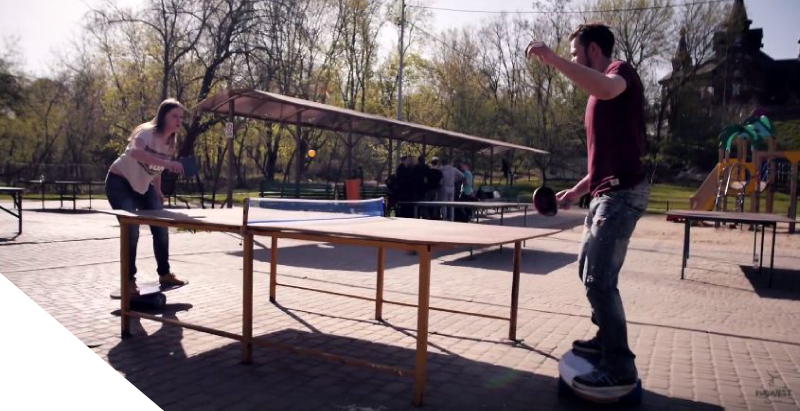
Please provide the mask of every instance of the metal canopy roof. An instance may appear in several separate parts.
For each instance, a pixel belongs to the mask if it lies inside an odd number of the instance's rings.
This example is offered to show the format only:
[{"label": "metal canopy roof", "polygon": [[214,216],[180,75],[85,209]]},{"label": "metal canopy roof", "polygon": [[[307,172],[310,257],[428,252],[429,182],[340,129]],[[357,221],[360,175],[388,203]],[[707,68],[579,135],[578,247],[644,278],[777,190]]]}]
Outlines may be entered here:
[{"label": "metal canopy roof", "polygon": [[297,98],[253,89],[234,89],[220,92],[200,102],[192,110],[212,113],[225,116],[229,115],[230,103],[233,102],[233,115],[293,125],[298,123],[302,126],[339,132],[348,132],[373,137],[391,139],[434,146],[451,147],[469,151],[478,151],[495,147],[520,150],[540,154],[550,154],[546,151],[524,146],[397,120]]}]

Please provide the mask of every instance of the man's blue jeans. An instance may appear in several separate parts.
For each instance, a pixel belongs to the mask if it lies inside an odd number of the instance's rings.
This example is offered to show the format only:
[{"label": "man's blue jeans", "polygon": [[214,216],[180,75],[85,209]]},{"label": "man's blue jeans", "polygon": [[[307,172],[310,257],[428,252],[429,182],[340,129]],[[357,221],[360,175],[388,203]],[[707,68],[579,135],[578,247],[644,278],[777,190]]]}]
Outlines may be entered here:
[{"label": "man's blue jeans", "polygon": [[650,194],[650,185],[645,181],[630,189],[614,191],[592,199],[585,222],[583,241],[579,258],[579,275],[583,282],[592,310],[592,322],[599,326],[597,335],[602,351],[602,359],[600,368],[617,374],[621,377],[636,376],[635,356],[628,346],[626,320],[622,302],[618,288],[618,277],[625,258],[630,238],[638,221],[646,210]]},{"label": "man's blue jeans", "polygon": [[[150,185],[146,193],[141,194],[133,190],[128,181],[122,176],[109,172],[106,179],[105,191],[112,209],[120,209],[133,212],[140,210],[163,210],[163,204],[156,193],[154,185]],[[150,228],[152,234],[154,253],[157,263],[157,274],[162,275],[170,274],[168,228],[152,226]],[[139,234],[139,225],[131,225],[129,243],[130,278],[134,279],[137,269],[135,264]]]}]

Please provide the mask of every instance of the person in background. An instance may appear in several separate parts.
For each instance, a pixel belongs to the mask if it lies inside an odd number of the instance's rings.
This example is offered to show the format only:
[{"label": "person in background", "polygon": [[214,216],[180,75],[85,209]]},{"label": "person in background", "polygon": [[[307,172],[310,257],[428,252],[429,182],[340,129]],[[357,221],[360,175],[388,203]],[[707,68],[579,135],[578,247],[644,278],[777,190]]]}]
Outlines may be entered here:
[{"label": "person in background", "polygon": [[[426,177],[426,191],[424,201],[443,201],[439,196],[440,188],[442,184],[443,175],[439,167],[439,160],[437,157],[433,157]],[[441,217],[438,208],[426,207],[429,213],[428,217],[432,219],[440,219]]]},{"label": "person in background", "polygon": [[[417,158],[417,162],[412,171],[413,201],[424,201],[426,190],[426,176],[427,178],[429,168],[425,161],[425,157],[421,155]],[[419,208],[420,213],[420,217],[424,218],[427,214],[427,209],[424,207]]]},{"label": "person in background", "polygon": [[[165,169],[178,174],[183,174],[183,167],[181,163],[172,159],[176,149],[176,134],[181,129],[184,109],[181,103],[173,99],[166,99],[159,105],[155,118],[136,127],[131,134],[126,149],[111,165],[105,181],[105,191],[112,209],[134,212],[142,210],[162,210],[164,196],[161,190],[161,174]],[[170,271],[168,228],[163,227],[150,226],[160,285],[175,286],[186,285],[185,281],[180,280]],[[128,242],[130,259],[129,272],[129,289],[131,294],[138,295],[139,291],[136,282],[136,257],[139,234],[139,225],[131,226]]]},{"label": "person in background", "polygon": [[503,176],[506,181],[506,185],[510,185],[511,183],[511,170],[510,165],[507,159],[505,158],[501,158],[501,168],[503,175]]},{"label": "person in background", "polygon": [[[411,162],[412,160],[410,156],[401,156],[401,162],[398,166],[396,174],[397,198],[397,202],[404,202],[413,201],[412,192],[413,194],[413,186]],[[413,217],[413,207],[407,204],[399,204],[397,214],[398,217],[410,218]]]},{"label": "person in background", "polygon": [[[462,180],[464,177],[463,173],[451,165],[449,158],[444,158],[442,161],[441,174],[442,172],[442,181],[439,190],[439,201],[448,201],[450,202],[455,201],[455,183]],[[453,209],[452,207],[444,207],[444,217],[447,221],[453,218],[451,214]]]},{"label": "person in background", "polygon": [[470,163],[465,161],[461,163],[460,170],[463,174],[462,186],[459,198],[462,199],[474,199],[474,178],[473,174],[470,169]]}]

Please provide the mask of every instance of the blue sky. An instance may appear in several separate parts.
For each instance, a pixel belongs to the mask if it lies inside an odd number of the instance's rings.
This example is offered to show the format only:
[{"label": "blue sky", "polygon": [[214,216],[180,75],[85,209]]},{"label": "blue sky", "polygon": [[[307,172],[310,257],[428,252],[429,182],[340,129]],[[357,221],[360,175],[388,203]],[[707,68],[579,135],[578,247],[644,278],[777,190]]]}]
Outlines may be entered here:
[{"label": "blue sky", "polygon": [[[749,17],[753,22],[750,28],[764,28],[764,46],[763,51],[775,59],[797,58],[800,47],[800,0],[744,0]],[[430,6],[444,8],[474,10],[501,11],[532,11],[531,0],[498,0],[490,2],[485,0],[428,0]],[[469,13],[445,11],[436,11],[435,22],[437,30],[469,24],[477,24],[483,19],[492,18],[494,14]],[[694,0],[673,0],[675,4]],[[414,0],[407,0],[407,4],[414,4],[419,2]]]},{"label": "blue sky", "polygon": [[[19,39],[17,47],[22,53],[22,63],[26,71],[39,75],[50,73],[59,51],[70,48],[70,39],[76,38],[81,29],[82,17],[90,5],[98,4],[98,0],[0,0],[0,38],[4,42],[11,38]],[[800,36],[800,0],[746,0],[747,11],[754,28],[764,28],[764,51],[775,59],[797,58],[800,47],[797,42]],[[498,0],[490,2],[483,0],[426,0],[425,4],[436,7],[460,9],[510,11],[531,10],[531,0]],[[481,20],[494,16],[489,14],[434,11],[433,27],[438,31],[447,28],[478,24]],[[143,4],[144,0],[117,0],[118,5],[133,6]],[[418,4],[420,0],[407,0],[409,4]],[[395,35],[387,32],[383,37]]]}]

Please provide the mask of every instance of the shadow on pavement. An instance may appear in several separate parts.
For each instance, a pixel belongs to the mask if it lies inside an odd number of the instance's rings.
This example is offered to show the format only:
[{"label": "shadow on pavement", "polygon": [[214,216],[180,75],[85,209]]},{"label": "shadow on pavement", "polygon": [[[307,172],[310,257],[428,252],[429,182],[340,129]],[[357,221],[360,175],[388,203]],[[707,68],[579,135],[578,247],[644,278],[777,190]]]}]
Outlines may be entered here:
[{"label": "shadow on pavement", "polygon": [[74,210],[70,208],[46,208],[44,209],[40,208],[38,209],[24,209],[25,213],[31,212],[42,213],[67,214],[91,214],[98,213],[98,211],[94,209],[80,208]]},{"label": "shadow on pavement", "polygon": [[758,269],[748,265],[740,265],[740,269],[752,286],[754,290],[760,297],[767,298],[791,300],[800,300],[800,270],[793,270],[789,269],[775,268],[772,277],[772,288],[768,287],[770,271],[769,267],[763,267],[760,274]]},{"label": "shadow on pavement", "polygon": [[[378,249],[374,247],[366,247],[347,245],[323,243],[306,243],[290,246],[284,245],[279,239],[278,248],[278,264],[287,266],[326,270],[333,269],[354,272],[377,272],[377,263]],[[389,269],[414,265],[418,264],[418,257],[412,253],[386,249],[385,269]],[[266,263],[266,270],[269,271],[269,265],[271,254],[269,238],[258,237],[255,242],[254,259],[257,268]],[[238,257],[243,257],[243,251],[237,250],[227,254]]]},{"label": "shadow on pavement", "polygon": [[[330,270],[333,266],[337,270],[353,272],[375,272],[377,268],[377,248],[325,243],[306,243],[290,246],[282,245],[279,239],[278,264],[282,265],[323,270]],[[497,246],[474,249],[473,256],[465,256],[443,264],[510,272],[513,268],[513,244],[506,244],[501,251]],[[547,274],[576,261],[578,254],[540,251],[523,248],[522,253],[521,272],[529,274]],[[416,255],[409,252],[386,249],[385,269],[390,269],[417,265],[419,261]],[[260,237],[255,240],[254,258],[257,269],[271,261],[270,240]],[[468,246],[433,250],[432,258],[436,259],[455,254],[468,252]],[[238,250],[227,253],[236,257],[242,257],[244,252]]]},{"label": "shadow on pavement", "polygon": [[[545,275],[558,270],[563,267],[577,261],[577,254],[526,249],[522,249],[522,257],[519,271],[523,274]],[[442,263],[445,265],[460,266],[485,269],[489,270],[508,271],[512,269],[513,254],[509,247],[504,247],[503,251],[493,250],[482,252],[478,258],[473,258],[465,257]]]},{"label": "shadow on pavement", "polygon": [[[182,347],[183,329],[166,324],[148,337],[138,321],[132,320],[133,337],[122,340],[108,354],[109,363],[159,406],[166,410],[382,410],[540,410],[554,409],[573,410],[598,409],[597,405],[557,397],[557,378],[467,359],[459,356],[440,354],[432,343],[428,358],[425,404],[420,408],[412,407],[413,380],[360,367],[344,365],[274,349],[254,347],[253,365],[241,365],[241,345],[235,342],[188,358]],[[305,349],[326,351],[331,353],[411,369],[414,363],[415,351],[411,349],[340,336],[287,329],[273,333],[258,335],[257,339]],[[639,409],[685,410],[717,410],[721,407],[687,400],[672,398],[647,391],[645,386],[644,400]],[[164,312],[167,318],[176,318],[175,312]],[[603,409],[624,409],[611,404]],[[541,361],[555,361],[544,357]]]},{"label": "shadow on pavement", "polygon": [[[522,214],[505,215],[503,218],[503,225],[508,226],[535,228],[548,228],[565,230],[569,230],[583,225],[585,217],[582,213],[566,213],[551,217],[546,217],[529,211],[527,218]],[[487,217],[481,217],[479,224],[485,224],[500,225],[500,213],[495,214],[491,214]]]},{"label": "shadow on pavement", "polygon": [[[145,313],[154,315],[161,314],[170,318],[174,317],[178,312],[191,310],[194,305],[187,303],[175,303],[173,304],[169,303],[162,307],[155,307],[145,304],[138,304],[131,300],[131,309]],[[111,312],[110,314],[116,317],[120,317],[120,309]]]},{"label": "shadow on pavement", "polygon": [[[283,246],[279,240],[278,264],[287,266],[326,270],[334,268],[341,271],[374,273],[377,269],[377,248],[325,243],[307,243],[291,246]],[[460,258],[465,261],[464,265],[475,267],[480,267],[477,263],[487,257],[493,260],[496,253],[502,256],[504,263],[492,263],[493,269],[510,272],[513,268],[511,257],[514,244],[504,246],[504,250],[500,253],[495,245],[484,249],[475,249],[473,258]],[[386,249],[385,269],[418,265],[420,259],[414,254],[409,252]],[[267,265],[266,271],[271,257],[270,242],[257,240],[254,251],[254,256],[256,267]],[[442,258],[449,255],[467,252],[470,248],[462,247],[433,250],[432,259]],[[227,253],[232,256],[242,257],[244,252],[238,250]],[[525,256],[532,250],[523,250],[523,264],[525,264]],[[532,256],[528,258],[538,258]]]}]

